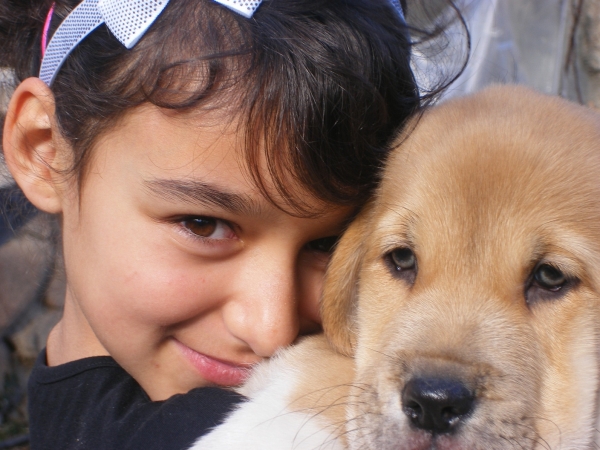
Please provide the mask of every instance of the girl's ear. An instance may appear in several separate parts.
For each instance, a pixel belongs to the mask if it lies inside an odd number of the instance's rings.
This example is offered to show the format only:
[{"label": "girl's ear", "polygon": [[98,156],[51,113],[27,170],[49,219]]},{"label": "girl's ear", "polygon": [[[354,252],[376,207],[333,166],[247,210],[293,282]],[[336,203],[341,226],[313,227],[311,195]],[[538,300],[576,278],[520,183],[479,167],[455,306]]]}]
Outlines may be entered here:
[{"label": "girl's ear", "polygon": [[62,209],[61,181],[60,170],[60,161],[57,145],[63,142],[55,124],[55,105],[53,93],[44,82],[37,78],[32,77],[25,80],[17,87],[10,101],[5,120],[2,146],[6,163],[13,177],[28,199],[39,209],[49,213],[60,213]]},{"label": "girl's ear", "polygon": [[373,207],[371,203],[365,207],[342,236],[334,252],[327,271],[321,303],[321,314],[324,331],[331,345],[339,352],[350,357],[354,354],[357,334],[356,313],[358,302],[358,296],[359,278],[365,252],[364,243],[368,233]]}]

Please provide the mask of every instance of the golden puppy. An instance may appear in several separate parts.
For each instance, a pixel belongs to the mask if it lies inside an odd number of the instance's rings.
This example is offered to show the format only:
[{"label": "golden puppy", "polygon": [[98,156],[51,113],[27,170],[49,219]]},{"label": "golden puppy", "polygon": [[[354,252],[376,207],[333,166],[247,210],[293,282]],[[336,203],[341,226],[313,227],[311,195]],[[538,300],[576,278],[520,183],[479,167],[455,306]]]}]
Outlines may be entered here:
[{"label": "golden puppy", "polygon": [[388,163],[376,200],[344,236],[334,256],[324,298],[323,311],[325,330],[337,350],[355,357],[356,373],[347,423],[348,440],[352,449],[407,450],[436,449],[596,449],[600,354],[600,116],[592,110],[517,87],[494,87],[472,97],[448,102],[425,113]]},{"label": "golden puppy", "polygon": [[598,390],[600,382],[600,115],[586,108],[517,87],[494,87],[471,97],[451,101],[431,109],[413,123],[390,158],[375,200],[364,210],[341,239],[328,271],[322,309],[325,333],[334,348],[347,358],[334,354],[321,337],[309,339],[264,365],[242,391],[253,399],[231,417],[237,416],[196,448],[293,449],[339,448],[385,450],[597,449]]}]

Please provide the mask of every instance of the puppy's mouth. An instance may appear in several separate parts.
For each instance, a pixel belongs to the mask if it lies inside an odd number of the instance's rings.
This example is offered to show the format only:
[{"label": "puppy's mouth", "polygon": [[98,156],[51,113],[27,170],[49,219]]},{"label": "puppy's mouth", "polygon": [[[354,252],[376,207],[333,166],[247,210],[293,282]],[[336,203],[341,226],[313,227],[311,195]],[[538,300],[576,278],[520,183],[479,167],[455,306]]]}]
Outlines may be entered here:
[{"label": "puppy's mouth", "polygon": [[409,440],[410,450],[466,450],[467,447],[463,444],[461,444],[459,439],[451,435],[440,435],[436,436],[429,433],[421,432],[416,432]]},{"label": "puppy's mouth", "polygon": [[365,372],[353,393],[356,404],[351,414],[349,441],[357,444],[351,449],[372,448],[391,450],[497,450],[513,448],[530,449],[539,448],[539,431],[534,420],[537,413],[536,404],[528,400],[527,391],[536,387],[525,380],[520,372],[506,371],[507,366],[498,366],[486,361],[461,359],[457,353],[449,350],[445,353],[417,352],[400,352],[392,357],[392,352],[384,352],[388,357],[373,371]]}]

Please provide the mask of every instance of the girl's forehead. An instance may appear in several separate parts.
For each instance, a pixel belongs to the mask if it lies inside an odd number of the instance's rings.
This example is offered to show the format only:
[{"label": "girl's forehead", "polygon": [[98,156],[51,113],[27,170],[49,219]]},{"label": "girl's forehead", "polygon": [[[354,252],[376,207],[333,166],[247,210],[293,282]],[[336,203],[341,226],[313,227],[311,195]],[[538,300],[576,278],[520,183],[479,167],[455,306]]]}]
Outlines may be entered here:
[{"label": "girl's forehead", "polygon": [[92,170],[98,173],[104,170],[122,171],[124,176],[137,179],[152,189],[175,196],[191,198],[194,192],[211,191],[223,197],[235,199],[234,203],[247,205],[246,209],[265,209],[265,204],[287,210],[284,195],[288,194],[310,206],[311,215],[317,216],[340,205],[328,204],[317,198],[299,183],[294,181],[291,170],[286,194],[279,192],[267,170],[264,153],[259,155],[263,182],[268,196],[261,190],[249,169],[246,147],[246,131],[241,118],[224,109],[215,109],[207,111],[196,111],[183,114],[163,110],[153,105],[144,105],[128,112],[116,126],[99,139],[94,152],[95,156]]},{"label": "girl's forehead", "polygon": [[[132,159],[141,164],[141,171],[147,165],[146,170],[164,170],[175,175],[192,171],[209,172],[234,170],[244,159],[244,131],[237,118],[222,111],[213,111],[176,114],[149,104],[145,104],[126,113],[115,127],[106,133],[94,150],[96,152],[111,153],[111,158],[120,159],[125,158]],[[129,148],[128,152],[118,151],[124,147]]]}]

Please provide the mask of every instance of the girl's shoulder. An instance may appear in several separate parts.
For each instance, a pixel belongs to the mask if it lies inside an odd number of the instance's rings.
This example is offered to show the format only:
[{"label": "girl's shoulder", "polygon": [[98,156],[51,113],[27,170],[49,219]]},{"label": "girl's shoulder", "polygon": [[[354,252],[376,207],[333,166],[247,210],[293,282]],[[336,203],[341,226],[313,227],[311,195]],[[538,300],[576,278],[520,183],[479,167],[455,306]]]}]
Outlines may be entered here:
[{"label": "girl's shoulder", "polygon": [[132,449],[186,449],[199,437],[221,422],[224,418],[244,397],[232,391],[215,388],[197,388],[186,394],[176,395],[164,401],[152,402],[136,381],[110,357],[90,357],[54,367],[47,367],[44,350],[36,362],[28,384],[31,446],[36,449],[107,448]]}]

